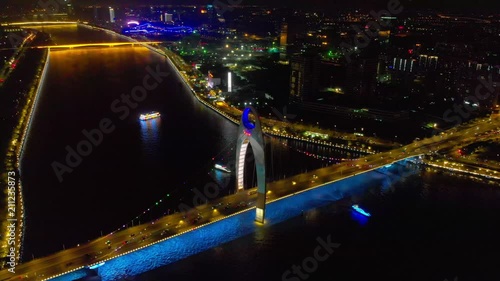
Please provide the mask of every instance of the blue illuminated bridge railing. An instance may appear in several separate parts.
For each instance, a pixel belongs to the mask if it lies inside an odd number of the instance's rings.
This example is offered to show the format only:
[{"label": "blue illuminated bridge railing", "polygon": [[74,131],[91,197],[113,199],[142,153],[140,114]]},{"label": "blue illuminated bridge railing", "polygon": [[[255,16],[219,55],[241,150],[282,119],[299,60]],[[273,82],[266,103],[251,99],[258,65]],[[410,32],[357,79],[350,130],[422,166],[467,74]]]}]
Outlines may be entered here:
[{"label": "blue illuminated bridge railing", "polygon": [[[259,227],[266,227],[300,215],[305,211],[324,206],[340,199],[364,193],[368,186],[373,186],[375,182],[381,185],[388,185],[387,180],[389,175],[394,182],[404,176],[417,173],[418,169],[405,168],[404,174],[401,169],[407,165],[386,165],[368,172],[349,177],[338,181],[326,184],[280,198],[267,204],[266,224],[262,225],[254,223],[255,213],[254,208],[239,212],[221,220],[217,221],[179,235],[173,236],[163,241],[141,249],[106,261],[95,266],[95,270],[103,281],[117,280],[138,275],[172,263],[222,244],[252,233]],[[49,280],[68,281],[83,278],[89,273],[89,269],[80,269]],[[401,164],[415,163],[416,157],[401,160],[395,163]]]}]

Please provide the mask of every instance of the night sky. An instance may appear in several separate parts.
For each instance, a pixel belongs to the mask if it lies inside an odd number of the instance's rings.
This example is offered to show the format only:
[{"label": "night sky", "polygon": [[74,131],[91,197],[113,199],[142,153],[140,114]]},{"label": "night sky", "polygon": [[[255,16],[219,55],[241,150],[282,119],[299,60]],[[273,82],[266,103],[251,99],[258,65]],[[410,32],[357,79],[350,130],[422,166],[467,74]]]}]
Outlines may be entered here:
[{"label": "night sky", "polygon": [[[212,4],[216,1],[220,1],[224,3],[236,2],[241,1],[241,5],[248,5],[261,4],[278,7],[291,7],[295,8],[312,7],[319,9],[354,8],[375,9],[379,10],[385,8],[389,0],[297,0],[130,0],[126,1],[122,0],[72,0],[76,4],[121,4],[125,3],[136,4],[144,4],[148,3],[153,4]],[[453,0],[400,0],[402,5],[409,8],[429,8],[446,9],[474,10],[483,9],[491,12],[493,10],[500,11],[500,1],[484,0],[467,1]],[[14,4],[36,4],[39,0],[0,0],[0,7],[5,3]]]}]

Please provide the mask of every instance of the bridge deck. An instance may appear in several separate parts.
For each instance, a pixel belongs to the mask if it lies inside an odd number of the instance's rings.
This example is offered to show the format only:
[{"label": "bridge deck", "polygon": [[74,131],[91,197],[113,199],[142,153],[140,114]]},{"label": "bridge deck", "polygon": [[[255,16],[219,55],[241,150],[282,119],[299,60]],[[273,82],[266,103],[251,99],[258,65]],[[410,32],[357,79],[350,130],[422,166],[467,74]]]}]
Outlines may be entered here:
[{"label": "bridge deck", "polygon": [[[0,272],[0,280],[12,280],[22,277],[26,280],[44,280],[79,269],[87,265],[94,264],[114,258],[159,242],[165,239],[176,236],[242,211],[254,208],[256,194],[249,194],[248,190],[215,200],[209,204],[202,205],[193,209],[192,215],[185,216],[182,212],[163,217],[153,223],[148,223],[128,228],[92,241],[75,248],[64,250],[49,256],[24,263],[16,267],[16,274],[5,271]],[[372,163],[376,163],[371,167],[363,160],[335,165],[295,176],[268,184],[268,203],[301,192],[363,173],[374,170],[399,160],[371,155]],[[196,223],[192,221],[200,214],[202,218]],[[110,248],[104,243],[110,241]],[[405,156],[400,160],[415,156]],[[213,206],[217,206],[214,211]],[[129,242],[124,244],[124,240]]]}]

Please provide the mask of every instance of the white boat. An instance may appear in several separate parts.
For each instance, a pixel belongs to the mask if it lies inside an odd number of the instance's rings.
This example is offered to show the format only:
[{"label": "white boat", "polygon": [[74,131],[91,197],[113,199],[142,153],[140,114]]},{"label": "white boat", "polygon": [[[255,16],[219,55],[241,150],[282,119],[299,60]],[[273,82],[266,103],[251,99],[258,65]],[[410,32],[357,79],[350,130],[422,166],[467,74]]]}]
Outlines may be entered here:
[{"label": "white boat", "polygon": [[159,112],[150,112],[152,113],[143,114],[139,115],[141,116],[139,117],[141,121],[144,121],[156,118],[159,118],[161,116]]},{"label": "white boat", "polygon": [[230,170],[225,166],[217,164],[216,163],[214,167],[219,170],[229,173],[231,173],[231,170]]}]

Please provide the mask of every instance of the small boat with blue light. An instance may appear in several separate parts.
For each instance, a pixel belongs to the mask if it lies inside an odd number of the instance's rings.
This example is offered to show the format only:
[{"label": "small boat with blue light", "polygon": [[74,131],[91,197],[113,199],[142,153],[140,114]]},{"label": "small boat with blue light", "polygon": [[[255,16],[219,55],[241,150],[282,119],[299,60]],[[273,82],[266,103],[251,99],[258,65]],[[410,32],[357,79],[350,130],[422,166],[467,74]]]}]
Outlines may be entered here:
[{"label": "small boat with blue light", "polygon": [[360,207],[358,206],[360,205],[354,204],[356,205],[352,205],[352,208],[357,212],[367,217],[370,217],[371,215],[371,214],[367,212]]}]

